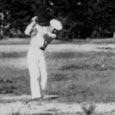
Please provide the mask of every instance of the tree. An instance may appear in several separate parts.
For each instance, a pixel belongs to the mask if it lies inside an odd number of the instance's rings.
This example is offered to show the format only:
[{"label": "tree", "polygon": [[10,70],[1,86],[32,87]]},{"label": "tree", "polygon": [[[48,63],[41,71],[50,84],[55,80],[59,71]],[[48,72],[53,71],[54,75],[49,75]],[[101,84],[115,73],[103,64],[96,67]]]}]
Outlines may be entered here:
[{"label": "tree", "polygon": [[113,0],[0,0],[0,11],[4,11],[5,18],[4,21],[6,23],[10,23],[10,27],[9,30],[12,28],[19,29],[22,31],[24,31],[25,27],[30,21],[33,16],[37,15],[39,20],[39,23],[42,25],[48,25],[50,19],[55,18],[60,20],[63,24],[63,29],[59,34],[59,39],[67,40],[69,39],[70,40],[76,38],[82,38],[84,39],[88,37],[103,37],[105,33],[108,33],[109,34],[114,32],[115,30],[115,1]]}]

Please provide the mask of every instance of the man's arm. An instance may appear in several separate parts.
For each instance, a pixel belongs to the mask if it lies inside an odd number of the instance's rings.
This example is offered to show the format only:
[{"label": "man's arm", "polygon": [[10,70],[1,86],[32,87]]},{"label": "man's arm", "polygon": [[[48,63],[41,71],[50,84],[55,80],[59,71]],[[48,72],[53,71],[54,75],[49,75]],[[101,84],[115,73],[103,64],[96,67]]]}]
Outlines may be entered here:
[{"label": "man's arm", "polygon": [[52,38],[56,38],[56,34],[49,32],[47,32],[47,35]]},{"label": "man's arm", "polygon": [[35,23],[34,21],[30,23],[26,28],[24,32],[26,35],[30,35],[33,27],[34,27]]}]

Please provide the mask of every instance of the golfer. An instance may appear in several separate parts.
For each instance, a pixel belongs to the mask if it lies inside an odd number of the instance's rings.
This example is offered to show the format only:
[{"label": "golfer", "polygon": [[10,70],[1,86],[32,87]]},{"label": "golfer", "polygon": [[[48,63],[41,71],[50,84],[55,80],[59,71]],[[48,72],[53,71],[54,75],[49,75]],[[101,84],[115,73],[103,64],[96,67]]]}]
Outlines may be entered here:
[{"label": "golfer", "polygon": [[30,45],[29,48],[27,56],[28,63],[28,67],[30,76],[30,81],[31,91],[32,99],[38,99],[43,98],[44,95],[42,94],[43,90],[45,90],[46,85],[47,81],[47,72],[45,58],[44,52],[47,46],[52,40],[56,38],[56,33],[54,32],[62,29],[62,25],[61,22],[55,19],[53,19],[50,21],[50,25],[48,27],[44,26],[40,26],[37,21],[38,19],[36,15],[34,18],[33,16],[31,23],[26,27],[25,32],[26,35],[30,35],[31,37]]}]

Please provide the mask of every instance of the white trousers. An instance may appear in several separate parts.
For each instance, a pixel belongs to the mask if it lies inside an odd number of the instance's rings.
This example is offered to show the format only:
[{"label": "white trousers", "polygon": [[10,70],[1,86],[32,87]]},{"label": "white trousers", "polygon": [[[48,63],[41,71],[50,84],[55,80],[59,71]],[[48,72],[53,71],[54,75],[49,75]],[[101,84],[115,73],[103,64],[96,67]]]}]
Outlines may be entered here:
[{"label": "white trousers", "polygon": [[31,91],[32,99],[37,98],[43,97],[42,96],[42,91],[45,89],[47,81],[47,73],[45,60],[44,51],[40,50],[39,48],[35,48],[30,46],[27,56],[28,66],[30,78],[30,83]]}]

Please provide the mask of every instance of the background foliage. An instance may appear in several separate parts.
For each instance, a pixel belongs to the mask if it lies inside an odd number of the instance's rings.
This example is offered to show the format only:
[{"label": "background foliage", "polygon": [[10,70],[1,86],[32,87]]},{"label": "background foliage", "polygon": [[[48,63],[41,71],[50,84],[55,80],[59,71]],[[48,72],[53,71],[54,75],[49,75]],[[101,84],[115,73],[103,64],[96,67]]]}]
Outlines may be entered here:
[{"label": "background foliage", "polygon": [[39,23],[42,25],[48,25],[49,20],[53,18],[59,19],[63,24],[64,28],[63,31],[59,32],[59,38],[56,39],[68,40],[81,38],[85,39],[88,37],[92,38],[99,37],[112,37],[115,30],[115,1],[113,0],[0,0],[0,12],[1,12],[5,15],[4,17],[4,21],[1,20],[1,24],[2,22],[5,28],[6,27],[4,30],[4,34],[12,37],[15,36],[23,37],[24,36],[23,32],[26,26],[30,21],[33,16],[37,15],[39,19]]}]

